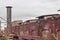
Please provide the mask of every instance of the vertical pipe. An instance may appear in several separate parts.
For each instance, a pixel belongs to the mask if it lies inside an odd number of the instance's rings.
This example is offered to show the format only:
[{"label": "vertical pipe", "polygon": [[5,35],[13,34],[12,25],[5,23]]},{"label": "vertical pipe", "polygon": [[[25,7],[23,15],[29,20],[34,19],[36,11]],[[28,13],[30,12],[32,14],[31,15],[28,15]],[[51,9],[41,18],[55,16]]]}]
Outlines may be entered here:
[{"label": "vertical pipe", "polygon": [[0,31],[1,29],[1,20],[0,22]]},{"label": "vertical pipe", "polygon": [[11,8],[13,7],[10,6],[5,7],[7,8],[7,27],[10,33],[11,31],[12,33],[12,29],[11,18]]}]

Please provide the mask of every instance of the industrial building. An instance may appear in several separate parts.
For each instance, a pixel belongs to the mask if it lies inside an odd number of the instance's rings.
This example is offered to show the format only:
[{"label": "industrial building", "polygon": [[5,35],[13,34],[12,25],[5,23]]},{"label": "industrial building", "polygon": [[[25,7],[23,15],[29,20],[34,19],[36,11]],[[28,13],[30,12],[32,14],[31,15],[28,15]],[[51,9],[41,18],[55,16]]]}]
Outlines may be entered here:
[{"label": "industrial building", "polygon": [[[59,32],[60,28],[60,24],[59,26],[60,22],[60,18],[59,20],[60,16],[59,14],[54,14],[52,15],[47,15],[39,16],[38,19],[34,19],[28,20],[24,22],[21,20],[13,21],[12,24],[12,34],[10,34],[8,33],[9,36],[13,36],[10,38],[14,39],[15,37],[19,39],[30,40],[45,40],[43,39],[50,40],[58,40],[56,39],[60,40],[59,38],[60,36],[59,37],[60,33],[60,30]],[[9,31],[8,27],[7,30]],[[17,39],[16,38],[16,40],[17,40]]]},{"label": "industrial building", "polygon": [[11,19],[11,9],[12,7],[11,6],[7,6],[7,26],[4,31],[4,33],[8,36],[10,40],[60,40],[60,14],[58,14],[46,15],[35,17],[38,19],[33,19],[24,21],[24,22],[21,20],[17,20],[12,22]]}]

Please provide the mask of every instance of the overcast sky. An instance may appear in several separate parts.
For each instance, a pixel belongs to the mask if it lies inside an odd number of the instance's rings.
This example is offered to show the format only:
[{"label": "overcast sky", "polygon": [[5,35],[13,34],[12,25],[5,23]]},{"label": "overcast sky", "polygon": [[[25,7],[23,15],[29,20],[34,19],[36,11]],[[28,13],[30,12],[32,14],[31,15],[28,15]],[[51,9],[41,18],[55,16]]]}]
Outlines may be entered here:
[{"label": "overcast sky", "polygon": [[5,20],[6,18],[6,6],[12,6],[13,7],[12,10],[12,20],[24,20],[34,18],[41,15],[53,14],[60,13],[56,11],[59,9],[60,9],[60,0],[0,0],[0,16],[4,18]]},{"label": "overcast sky", "polygon": [[1,15],[0,16],[6,19],[6,8],[4,7],[8,6],[12,6],[13,7],[12,10],[12,20],[21,20],[19,19],[24,20],[29,19],[42,15],[50,14],[54,14],[58,13],[57,10],[60,9],[60,0],[0,0],[0,13]]}]

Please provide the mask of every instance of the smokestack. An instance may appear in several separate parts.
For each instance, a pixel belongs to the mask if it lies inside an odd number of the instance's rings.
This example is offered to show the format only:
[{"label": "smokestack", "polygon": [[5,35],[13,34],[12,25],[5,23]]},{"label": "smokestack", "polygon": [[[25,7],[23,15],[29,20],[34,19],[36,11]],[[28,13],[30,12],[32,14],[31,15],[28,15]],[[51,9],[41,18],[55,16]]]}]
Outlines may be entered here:
[{"label": "smokestack", "polygon": [[1,29],[1,20],[0,22],[0,31]]},{"label": "smokestack", "polygon": [[7,8],[7,27],[10,32],[12,32],[12,28],[11,19],[11,8],[13,7],[10,6],[5,7]]}]

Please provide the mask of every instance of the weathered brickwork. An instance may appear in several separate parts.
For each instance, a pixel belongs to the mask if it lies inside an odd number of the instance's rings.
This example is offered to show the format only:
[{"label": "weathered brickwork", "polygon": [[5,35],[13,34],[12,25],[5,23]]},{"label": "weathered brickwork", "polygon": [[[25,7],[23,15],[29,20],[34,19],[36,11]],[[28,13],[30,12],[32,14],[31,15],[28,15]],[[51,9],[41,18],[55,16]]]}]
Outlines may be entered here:
[{"label": "weathered brickwork", "polygon": [[[20,40],[22,37],[22,39],[26,39],[33,40],[31,39],[38,40],[45,40],[43,39],[50,40],[60,40],[59,38],[60,36],[60,16],[58,15],[45,15],[47,16],[42,17],[44,16],[41,17],[40,15],[41,19],[40,18],[31,20],[24,21],[26,22],[16,21],[12,22],[12,34],[14,34],[13,37],[16,36],[18,36]],[[9,33],[8,35],[10,35]],[[56,16],[56,17],[55,18],[55,16]],[[7,29],[8,31],[8,28]]]}]

